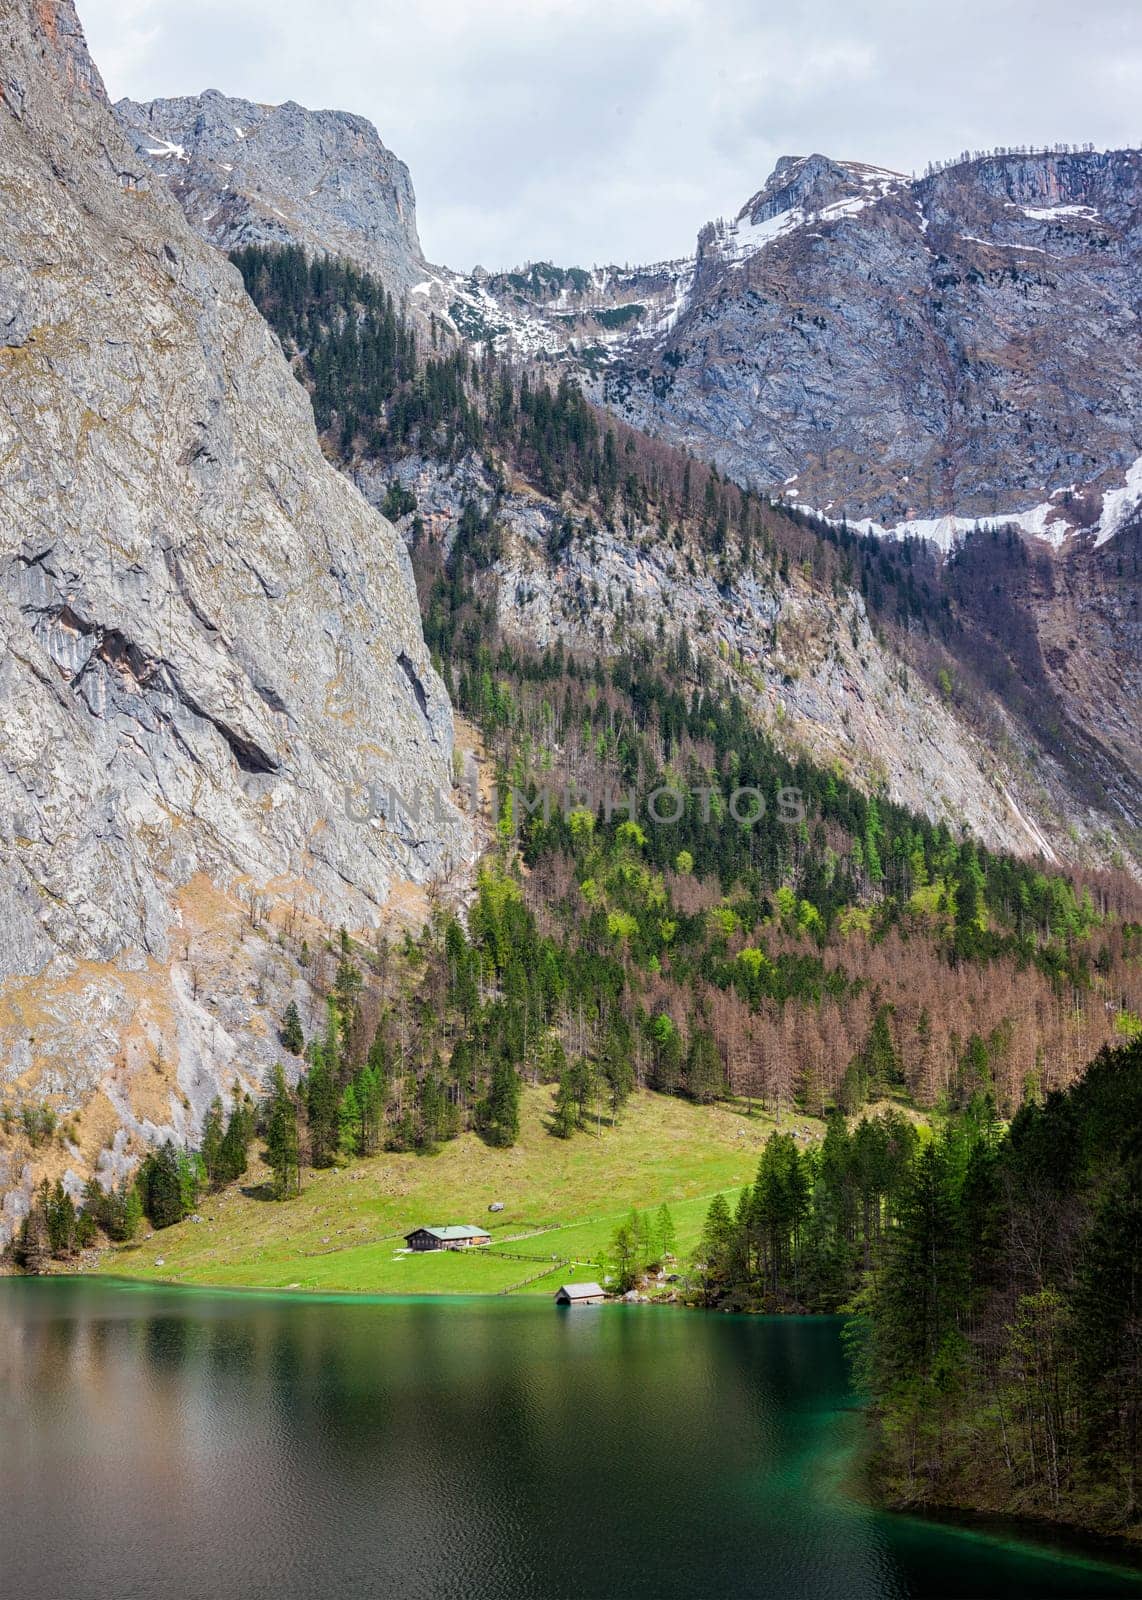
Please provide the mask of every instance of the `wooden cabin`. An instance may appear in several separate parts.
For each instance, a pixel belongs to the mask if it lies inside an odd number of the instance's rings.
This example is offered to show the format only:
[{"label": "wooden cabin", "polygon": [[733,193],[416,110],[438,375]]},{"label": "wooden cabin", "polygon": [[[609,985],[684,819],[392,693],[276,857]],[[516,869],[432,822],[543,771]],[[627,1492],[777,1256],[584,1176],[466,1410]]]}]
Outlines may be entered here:
[{"label": "wooden cabin", "polygon": [[602,1287],[594,1281],[574,1284],[562,1285],[555,1294],[555,1304],[567,1306],[594,1305],[603,1303],[607,1297]]},{"label": "wooden cabin", "polygon": [[491,1240],[488,1232],[472,1225],[435,1225],[418,1227],[404,1237],[407,1248],[414,1251],[422,1251],[444,1249],[463,1249],[490,1244]]}]

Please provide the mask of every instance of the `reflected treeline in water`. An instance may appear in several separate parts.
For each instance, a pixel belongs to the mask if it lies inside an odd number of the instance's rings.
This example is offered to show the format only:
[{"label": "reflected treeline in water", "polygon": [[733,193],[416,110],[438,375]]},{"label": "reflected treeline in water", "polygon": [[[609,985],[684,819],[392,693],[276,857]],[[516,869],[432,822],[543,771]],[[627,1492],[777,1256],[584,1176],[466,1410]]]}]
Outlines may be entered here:
[{"label": "reflected treeline in water", "polygon": [[200,1591],[218,1600],[267,1592],[285,1600],[321,1595],[529,1597],[755,1595],[856,1600],[913,1595],[1142,1593],[1130,1574],[943,1527],[879,1515],[850,1490],[863,1425],[848,1386],[837,1323],[826,1319],[752,1319],[619,1306],[569,1311],[514,1300],[379,1302],[215,1294],[60,1280],[0,1284],[4,1449],[0,1456],[0,1569],[11,1594],[156,1597]]}]

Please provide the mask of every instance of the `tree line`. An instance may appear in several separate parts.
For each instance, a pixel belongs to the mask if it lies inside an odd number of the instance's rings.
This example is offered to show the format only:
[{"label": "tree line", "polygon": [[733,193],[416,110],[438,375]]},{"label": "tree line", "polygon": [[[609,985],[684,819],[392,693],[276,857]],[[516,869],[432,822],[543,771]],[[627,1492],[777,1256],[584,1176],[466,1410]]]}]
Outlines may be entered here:
[{"label": "tree line", "polygon": [[1121,1531],[1137,1525],[1142,1431],[1142,1040],[1101,1052],[1078,1083],[1022,1106],[1006,1128],[998,1122],[990,1096],[978,1094],[964,1112],[923,1136],[896,1112],[848,1125],[834,1113],[821,1146],[803,1151],[789,1134],[771,1135],[754,1182],[733,1203],[724,1195],[712,1201],[694,1261],[689,1290],[702,1304],[757,1309],[853,1310],[846,1334],[860,1382],[874,1403],[881,1485],[895,1502],[1015,1510]]}]

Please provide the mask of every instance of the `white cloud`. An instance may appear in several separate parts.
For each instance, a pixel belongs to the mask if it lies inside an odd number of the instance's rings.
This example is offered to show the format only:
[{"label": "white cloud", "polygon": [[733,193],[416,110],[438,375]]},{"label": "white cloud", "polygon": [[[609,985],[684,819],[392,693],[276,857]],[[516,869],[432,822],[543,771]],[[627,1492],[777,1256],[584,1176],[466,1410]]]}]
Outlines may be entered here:
[{"label": "white cloud", "polygon": [[144,98],[217,89],[254,99],[337,107],[366,114],[413,171],[422,241],[430,258],[458,266],[500,266],[543,257],[583,263],[650,259],[687,252],[704,220],[735,211],[758,188],[780,154],[818,150],[909,170],[966,147],[1062,141],[1120,145],[1138,140],[1142,11],[1133,0],[970,0],[939,10],[907,0],[822,0],[812,5],[744,0],[325,0],[79,0],[90,42],[112,94]]}]

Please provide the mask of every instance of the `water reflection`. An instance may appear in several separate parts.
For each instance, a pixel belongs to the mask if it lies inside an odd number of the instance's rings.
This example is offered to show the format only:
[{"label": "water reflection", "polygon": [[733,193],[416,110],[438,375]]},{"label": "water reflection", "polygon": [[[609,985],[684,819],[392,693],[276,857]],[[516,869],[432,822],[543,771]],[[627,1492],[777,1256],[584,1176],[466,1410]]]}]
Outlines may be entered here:
[{"label": "water reflection", "polygon": [[72,1281],[0,1283],[0,1583],[19,1598],[249,1596],[521,1597],[692,1596],[870,1597],[1142,1593],[1133,1578],[928,1525],[875,1515],[839,1488],[862,1425],[848,1393],[836,1324],[814,1319],[763,1321],[612,1307],[558,1313],[552,1306],[507,1300],[379,1303],[202,1294]]}]

